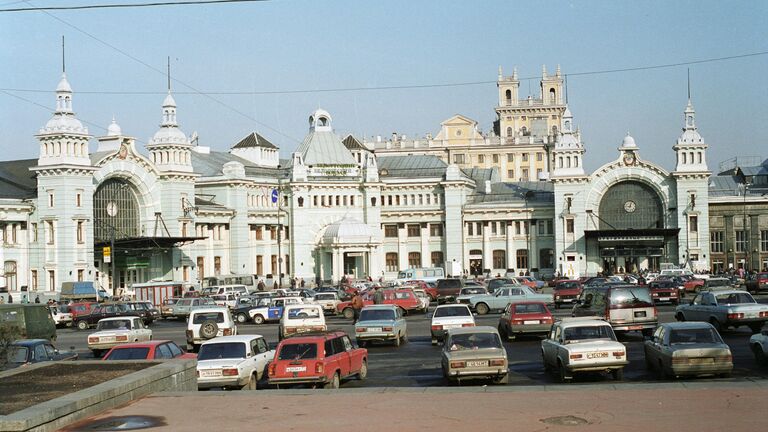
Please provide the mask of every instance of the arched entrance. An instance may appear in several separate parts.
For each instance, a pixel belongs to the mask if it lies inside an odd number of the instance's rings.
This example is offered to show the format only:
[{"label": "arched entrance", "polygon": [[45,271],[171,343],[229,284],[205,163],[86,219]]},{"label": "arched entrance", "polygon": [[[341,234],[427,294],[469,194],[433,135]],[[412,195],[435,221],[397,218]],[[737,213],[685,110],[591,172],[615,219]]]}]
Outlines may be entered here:
[{"label": "arched entrance", "polygon": [[360,279],[377,276],[379,270],[372,259],[376,248],[382,244],[379,237],[368,225],[361,221],[350,217],[345,217],[340,220],[328,225],[321,236],[316,252],[317,268],[316,278],[321,281],[332,282],[337,282],[344,276],[353,279]]}]

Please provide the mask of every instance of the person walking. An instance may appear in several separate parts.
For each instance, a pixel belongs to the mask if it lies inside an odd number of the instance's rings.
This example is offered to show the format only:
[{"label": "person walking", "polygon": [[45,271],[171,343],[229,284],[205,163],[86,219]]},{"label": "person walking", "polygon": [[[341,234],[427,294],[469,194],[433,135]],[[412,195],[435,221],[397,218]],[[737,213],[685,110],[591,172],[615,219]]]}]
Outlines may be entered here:
[{"label": "person walking", "polygon": [[305,281],[302,277],[300,280],[300,286],[301,288],[305,288]]},{"label": "person walking", "polygon": [[38,303],[39,305],[40,301],[39,295],[37,295],[34,301],[37,305]]},{"label": "person walking", "polygon": [[27,300],[27,296],[25,293],[22,297],[21,302],[22,304],[26,304],[29,303],[28,298]]},{"label": "person walking", "polygon": [[373,298],[374,304],[383,304],[384,302],[384,295],[382,289],[378,286],[376,286]]},{"label": "person walking", "polygon": [[351,305],[353,310],[353,322],[355,323],[359,320],[360,312],[364,305],[362,298],[357,291],[353,296],[351,301]]},{"label": "person walking", "polygon": [[8,304],[12,304],[13,302],[13,298],[11,294],[9,292],[8,299]]}]

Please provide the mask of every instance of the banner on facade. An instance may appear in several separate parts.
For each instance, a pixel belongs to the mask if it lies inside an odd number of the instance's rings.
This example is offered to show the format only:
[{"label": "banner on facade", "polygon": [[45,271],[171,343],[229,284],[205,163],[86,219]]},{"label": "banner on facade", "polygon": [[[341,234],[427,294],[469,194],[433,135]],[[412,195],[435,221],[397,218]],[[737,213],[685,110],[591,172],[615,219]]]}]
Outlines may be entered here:
[{"label": "banner on facade", "polygon": [[107,246],[103,248],[102,254],[103,256],[103,262],[106,263],[111,263],[111,247]]}]

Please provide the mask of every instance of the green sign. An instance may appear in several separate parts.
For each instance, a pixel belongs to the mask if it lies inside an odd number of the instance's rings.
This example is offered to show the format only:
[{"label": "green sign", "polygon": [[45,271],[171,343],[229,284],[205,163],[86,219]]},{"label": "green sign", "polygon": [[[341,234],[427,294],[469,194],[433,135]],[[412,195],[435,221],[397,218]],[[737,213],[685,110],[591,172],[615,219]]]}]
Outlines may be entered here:
[{"label": "green sign", "polygon": [[129,257],[131,256],[125,258],[125,266],[127,270],[138,269],[149,268],[149,257]]}]

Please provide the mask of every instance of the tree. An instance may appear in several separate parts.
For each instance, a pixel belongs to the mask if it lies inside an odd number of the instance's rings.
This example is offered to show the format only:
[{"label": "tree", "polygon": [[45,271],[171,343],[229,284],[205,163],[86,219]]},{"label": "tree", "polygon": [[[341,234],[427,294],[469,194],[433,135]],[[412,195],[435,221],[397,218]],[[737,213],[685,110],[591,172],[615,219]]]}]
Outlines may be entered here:
[{"label": "tree", "polygon": [[19,326],[4,322],[0,324],[0,370],[5,368],[8,361],[9,350],[13,342],[21,338],[22,334]]}]

